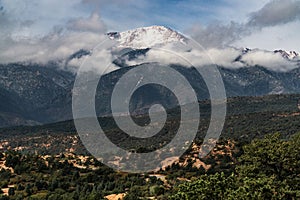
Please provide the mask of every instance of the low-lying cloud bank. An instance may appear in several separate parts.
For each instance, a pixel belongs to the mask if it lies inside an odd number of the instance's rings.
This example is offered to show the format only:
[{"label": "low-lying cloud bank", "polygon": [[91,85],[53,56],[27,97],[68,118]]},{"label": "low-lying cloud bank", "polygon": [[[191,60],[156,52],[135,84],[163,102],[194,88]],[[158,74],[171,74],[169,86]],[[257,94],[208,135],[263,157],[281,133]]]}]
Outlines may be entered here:
[{"label": "low-lying cloud bank", "polygon": [[2,63],[17,62],[29,61],[43,63],[54,60],[64,59],[81,49],[92,49],[96,45],[102,41],[106,39],[105,33],[106,29],[104,24],[97,13],[93,13],[89,18],[85,19],[81,18],[68,21],[66,26],[67,30],[63,27],[54,27],[52,31],[47,35],[42,37],[28,38],[14,38],[10,36],[12,35],[2,36],[5,38],[1,38],[1,43],[4,44],[0,46],[1,53],[0,54],[0,60]]},{"label": "low-lying cloud bank", "polygon": [[275,53],[267,51],[263,51],[255,50],[257,51],[250,52],[246,54],[242,57],[241,61],[245,63],[249,66],[252,66],[257,65],[262,66],[274,71],[279,71],[284,72],[289,71],[298,67],[297,62],[300,59],[295,59],[294,61],[290,61],[282,57],[279,53]]},{"label": "low-lying cloud bank", "polygon": [[[43,37],[25,38],[13,38],[11,34],[1,35],[3,36],[0,40],[0,63],[5,64],[9,63],[24,62],[43,64],[47,64],[49,62],[56,62],[62,67],[66,67],[65,65],[69,57],[80,50],[85,50],[90,51],[95,47],[108,39],[106,35],[106,27],[100,17],[97,13],[93,13],[87,18],[80,18],[69,20],[65,26],[60,26],[54,27],[50,33]],[[103,50],[101,51],[94,52],[91,58],[96,60],[89,62],[95,63],[101,59],[106,62],[113,59],[111,54],[107,48],[103,46]],[[77,69],[82,63],[87,56],[83,56],[80,58],[75,58],[68,62],[67,70],[76,71]],[[87,70],[96,70],[102,73],[106,70],[104,66],[100,65],[97,69],[94,67],[87,68]]]},{"label": "low-lying cloud bank", "polygon": [[190,66],[199,67],[206,65],[215,64],[222,67],[234,69],[240,68],[242,67],[261,66],[273,71],[283,71],[281,72],[289,71],[298,67],[300,67],[296,64],[300,61],[300,57],[294,58],[293,60],[289,60],[283,57],[280,53],[276,53],[269,51],[261,50],[257,49],[245,51],[244,49],[230,48],[211,48],[207,50],[201,50],[193,49],[189,51],[182,51],[182,49],[177,48],[173,45],[167,45],[160,48],[155,49],[151,49],[144,55],[139,56],[136,60],[127,60],[127,65],[135,65],[147,62],[156,62],[166,64],[178,64],[190,67]]}]

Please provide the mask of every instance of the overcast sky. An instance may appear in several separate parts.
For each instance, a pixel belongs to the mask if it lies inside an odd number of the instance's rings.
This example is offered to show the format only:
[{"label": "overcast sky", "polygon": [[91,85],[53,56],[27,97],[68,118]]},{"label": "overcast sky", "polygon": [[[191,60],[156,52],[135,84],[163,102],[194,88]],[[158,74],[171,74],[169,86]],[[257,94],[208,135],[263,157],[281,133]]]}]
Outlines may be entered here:
[{"label": "overcast sky", "polygon": [[[158,25],[165,25],[194,38],[204,46],[208,48],[220,48],[228,46],[257,48],[269,50],[282,49],[300,51],[300,0],[251,0],[247,1],[237,0],[125,0],[74,0],[70,1],[54,0],[0,0],[0,49],[5,56],[0,56],[0,59],[14,54],[13,46],[18,45],[18,51],[25,50],[27,44],[36,44],[37,39],[45,46],[49,46],[45,39],[53,41],[51,45],[68,42],[57,38],[70,33],[75,39],[84,33],[97,40],[97,36],[109,31],[122,31],[143,26]],[[57,54],[71,52],[61,47]],[[81,43],[76,43],[71,47],[80,47]],[[32,47],[32,52],[38,48],[44,48],[39,46]],[[74,41],[68,38],[69,43]],[[21,42],[23,48],[19,47]],[[90,41],[80,41],[89,43]]]}]

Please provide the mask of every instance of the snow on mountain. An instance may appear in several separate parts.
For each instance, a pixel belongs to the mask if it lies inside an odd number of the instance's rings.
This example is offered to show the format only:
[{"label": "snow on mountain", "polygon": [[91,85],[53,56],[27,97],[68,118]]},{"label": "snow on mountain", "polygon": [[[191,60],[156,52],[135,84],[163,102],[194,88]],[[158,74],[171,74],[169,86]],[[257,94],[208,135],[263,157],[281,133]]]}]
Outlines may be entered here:
[{"label": "snow on mountain", "polygon": [[284,59],[292,61],[300,60],[300,54],[298,52],[294,51],[287,51],[279,49],[279,50],[270,51],[266,50],[258,49],[242,48],[239,49],[235,48],[233,48],[241,52],[240,58],[244,55],[245,55],[251,52],[265,52],[274,53],[275,55],[278,54],[284,58]]},{"label": "snow on mountain", "polygon": [[174,42],[179,42],[185,44],[187,40],[184,36],[177,32],[169,28],[162,26],[152,26],[148,27],[143,27],[123,32],[111,32],[107,34],[110,38],[115,40],[119,42],[119,47],[124,47],[124,48],[128,47],[136,49],[142,49],[149,48],[166,44]]},{"label": "snow on mountain", "polygon": [[[110,39],[118,41],[118,47],[123,48],[144,49],[148,48],[157,47],[170,43],[178,43],[187,44],[188,39],[181,34],[167,27],[161,26],[151,26],[147,27],[142,27],[135,29],[122,32],[113,32],[107,33]],[[300,59],[299,53],[293,51],[275,50],[273,53],[277,54],[278,53],[284,58],[292,61]],[[253,49],[245,48],[241,50],[241,55],[236,59],[238,60],[242,58],[242,56],[254,51],[259,51],[266,52],[265,50]],[[272,53],[271,51],[268,52]]]},{"label": "snow on mountain", "polygon": [[275,50],[274,53],[280,53],[282,56],[283,57],[287,59],[291,60],[295,59],[299,57],[299,53],[298,53],[294,51],[277,50]]}]

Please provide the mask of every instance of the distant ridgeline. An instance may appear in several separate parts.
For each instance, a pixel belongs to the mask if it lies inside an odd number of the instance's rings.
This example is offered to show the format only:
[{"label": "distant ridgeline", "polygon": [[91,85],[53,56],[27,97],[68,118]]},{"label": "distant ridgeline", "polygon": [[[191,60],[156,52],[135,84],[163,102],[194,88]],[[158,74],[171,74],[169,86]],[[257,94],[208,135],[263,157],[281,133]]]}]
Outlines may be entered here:
[{"label": "distant ridgeline", "polygon": [[[23,125],[36,125],[68,120],[72,119],[72,89],[76,74],[60,69],[57,64],[53,63],[43,66],[35,64],[14,64],[0,65],[0,127],[5,127]],[[254,66],[234,69],[219,67],[225,86],[226,92],[228,97],[248,96],[261,96],[281,93],[288,94],[300,94],[300,84],[299,80],[300,72],[300,67],[287,72],[275,72],[259,66]],[[101,79],[98,85],[96,96],[96,108],[98,116],[105,116],[110,115],[110,100],[113,89],[119,78],[134,66],[127,66],[121,58],[114,63],[119,65],[119,69],[105,75]],[[131,102],[133,112],[142,114],[146,112],[147,108],[155,102],[160,102],[166,105],[170,108],[176,107],[176,100],[167,96],[164,87],[159,87],[154,85],[142,86],[139,91],[135,92]],[[209,94],[205,83],[198,73],[196,69],[175,65],[171,66],[185,76],[197,94],[200,101],[209,98]],[[134,50],[128,54],[134,57],[146,52],[148,50]],[[281,107],[284,105],[277,105]]]},{"label": "distant ridgeline", "polygon": [[[228,110],[226,119],[221,138],[228,138],[240,141],[250,141],[254,138],[261,138],[266,134],[280,132],[283,136],[287,138],[300,131],[300,111],[298,106],[300,95],[271,95],[262,97],[236,97],[228,99]],[[25,152],[36,152],[50,154],[56,154],[64,152],[72,152],[82,154],[88,154],[81,143],[72,120],[57,123],[35,126],[24,126],[5,128],[0,129],[0,135],[1,141],[0,150],[4,151],[8,149],[13,149]],[[143,145],[143,141],[136,140],[133,146],[125,142],[124,138],[128,137],[117,126],[111,117],[100,117],[99,121],[108,137],[115,143],[129,149],[134,149],[137,151],[152,151],[160,146],[153,145],[152,147]],[[199,103],[201,112],[200,121],[199,132],[196,140],[201,141],[205,136],[209,122],[210,116],[210,101],[203,101]],[[159,139],[166,142],[171,140],[177,130],[174,124],[178,124],[180,117],[177,109],[172,109],[168,120],[163,131],[167,131],[160,133],[165,136]],[[144,124],[150,121],[147,115],[138,115],[138,123]],[[163,141],[153,141],[153,144],[159,144]]]}]

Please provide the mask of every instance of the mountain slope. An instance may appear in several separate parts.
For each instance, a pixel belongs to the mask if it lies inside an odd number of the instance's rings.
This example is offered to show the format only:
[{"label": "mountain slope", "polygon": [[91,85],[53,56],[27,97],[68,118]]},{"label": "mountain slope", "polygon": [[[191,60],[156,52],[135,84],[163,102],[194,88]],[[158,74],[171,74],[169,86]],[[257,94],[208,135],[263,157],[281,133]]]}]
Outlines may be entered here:
[{"label": "mountain slope", "polygon": [[[150,26],[148,27],[143,27],[130,30],[122,32],[111,32],[107,33],[108,37],[112,40],[117,41],[118,48],[146,49],[156,47],[160,47],[167,44],[174,43],[187,44],[190,39],[186,37],[178,32],[167,27],[161,26]],[[284,58],[291,61],[300,60],[300,54],[295,51],[288,51],[280,49],[273,51],[268,51],[257,49],[242,48],[244,49],[238,49],[241,57],[249,53],[257,51],[267,52],[271,52],[275,54],[280,54]]]},{"label": "mountain slope", "polygon": [[[74,75],[69,72],[63,71],[52,65],[48,66],[44,66],[33,64],[9,64],[7,65],[0,65],[0,84],[1,96],[4,100],[0,104],[0,113],[6,113],[6,117],[2,118],[8,118],[7,115],[16,115],[20,119],[16,121],[29,121],[34,124],[39,123],[46,123],[50,121],[57,121],[62,119],[71,118],[70,105],[71,100],[65,97],[70,93],[72,87],[72,83],[74,79]],[[16,125],[20,123],[13,120],[9,120],[12,124]],[[69,109],[68,114],[63,111],[65,108]],[[66,101],[70,101],[67,104]]]},{"label": "mountain slope", "polygon": [[[72,118],[71,102],[72,98],[72,89],[75,78],[75,74],[61,69],[54,61],[47,64],[22,63],[4,64],[0,64],[0,126],[28,125],[33,124],[48,123],[70,119]],[[259,96],[271,94],[300,93],[300,67],[282,71],[276,71],[261,65],[257,65],[243,64],[243,58],[249,54],[256,52],[260,52],[262,50],[238,49],[239,55],[232,60],[232,65],[239,63],[242,67],[218,66],[225,85],[226,92],[228,97],[243,96]],[[105,74],[100,82],[96,96],[96,103],[97,114],[101,116],[110,114],[110,97],[114,87],[122,75],[134,67],[126,62],[145,56],[153,47],[157,47],[173,42],[183,44],[189,40],[177,32],[165,27],[155,26],[136,29],[119,33],[108,33],[109,38],[119,41],[118,47],[120,51],[125,48],[129,49],[126,54],[118,57],[112,62],[119,68],[107,74]],[[131,106],[133,113],[141,113],[146,112],[150,105],[154,103],[161,103],[171,108],[177,105],[176,100],[169,94],[165,88],[154,86],[147,86],[136,92],[132,99]],[[196,92],[200,100],[209,98],[209,96],[206,85],[196,69],[183,66],[179,64],[174,65],[169,65],[181,73],[190,83]],[[268,54],[279,54],[289,62],[294,63],[299,62],[299,55],[295,52],[288,52],[281,50],[273,52],[268,52]],[[92,55],[92,51],[81,49],[76,53],[68,57],[65,63],[69,63],[72,59],[81,59]],[[151,64],[160,67],[156,62]]]},{"label": "mountain slope", "polygon": [[[10,126],[24,124],[48,123],[72,118],[71,103],[72,85],[75,78],[73,74],[47,66],[38,66],[16,65],[0,65],[0,89],[1,93],[0,98],[0,117],[7,120],[0,120],[0,126]],[[219,67],[225,85],[226,91],[228,97],[241,96],[260,96],[270,94],[295,93],[300,93],[300,69],[298,68],[288,72],[276,72],[268,70],[260,66],[251,67],[236,69],[231,69]],[[176,106],[176,101],[167,95],[166,90],[153,86],[148,86],[136,92],[132,102],[132,107],[135,113],[145,112],[150,105],[155,102],[159,102],[169,106],[169,108]],[[124,67],[103,76],[99,84],[98,91],[96,97],[96,106],[98,115],[106,115],[110,113],[110,96],[116,83],[118,82],[119,78],[133,67]],[[196,69],[188,68],[178,65],[171,66],[185,76],[197,93],[199,99],[205,99],[209,97],[206,86],[203,80],[199,75]],[[39,70],[40,75],[36,75]],[[4,76],[9,77],[4,79]]]}]

